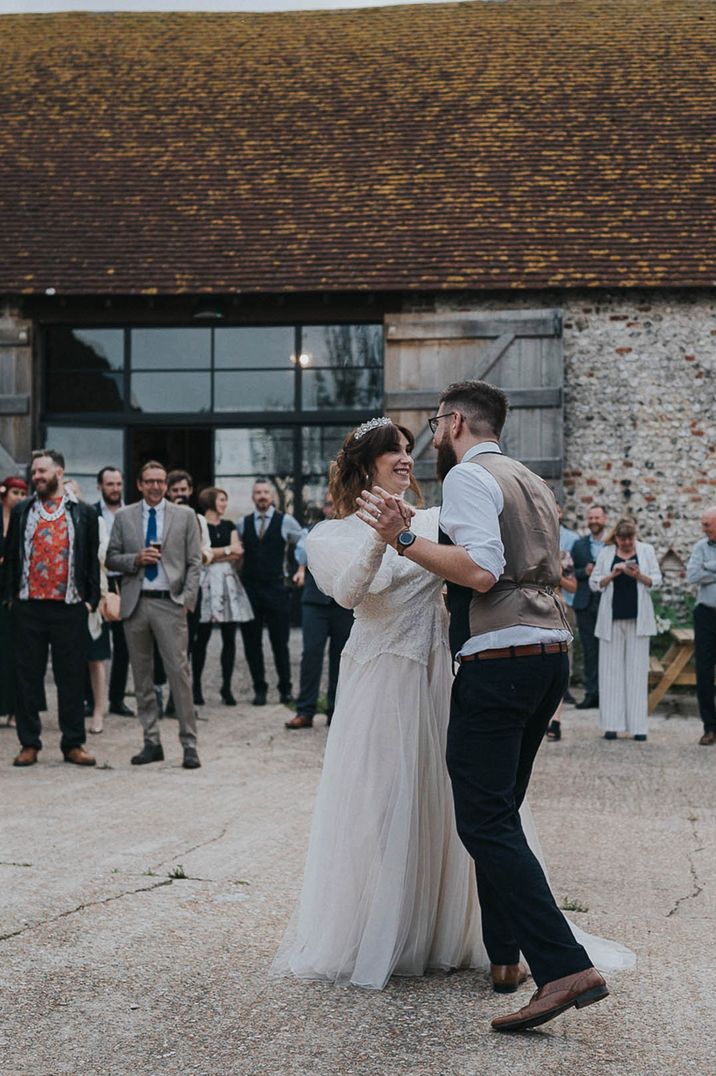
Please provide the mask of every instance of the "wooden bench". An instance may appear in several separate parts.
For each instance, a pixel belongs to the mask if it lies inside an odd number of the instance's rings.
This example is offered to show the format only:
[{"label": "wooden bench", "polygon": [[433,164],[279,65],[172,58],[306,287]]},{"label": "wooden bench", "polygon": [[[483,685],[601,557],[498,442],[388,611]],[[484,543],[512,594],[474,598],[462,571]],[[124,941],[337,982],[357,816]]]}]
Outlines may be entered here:
[{"label": "wooden bench", "polygon": [[693,666],[694,644],[694,631],[690,628],[673,628],[670,633],[673,641],[667,653],[660,659],[652,655],[649,664],[649,681],[651,688],[648,699],[648,711],[650,715],[672,685],[696,686],[696,676]]}]

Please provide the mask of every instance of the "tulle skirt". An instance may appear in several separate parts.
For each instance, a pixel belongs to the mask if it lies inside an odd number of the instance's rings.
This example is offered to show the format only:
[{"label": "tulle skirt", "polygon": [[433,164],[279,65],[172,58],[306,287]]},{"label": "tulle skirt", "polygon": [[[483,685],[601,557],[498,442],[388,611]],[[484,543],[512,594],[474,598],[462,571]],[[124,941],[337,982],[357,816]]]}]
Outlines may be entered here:
[{"label": "tulle skirt", "polygon": [[[272,975],[291,975],[381,989],[392,975],[420,975],[430,968],[489,967],[489,960],[483,944],[473,864],[456,833],[450,784],[444,759],[452,675],[447,647],[434,650],[427,666],[397,655],[385,654],[365,665],[343,654],[337,696],[314,812],[303,884],[298,904],[270,971]],[[634,962],[628,950],[608,942],[600,964],[608,970]],[[528,806],[520,813],[530,847],[539,855],[539,846]],[[579,940],[591,952],[589,937],[580,932]]]}]

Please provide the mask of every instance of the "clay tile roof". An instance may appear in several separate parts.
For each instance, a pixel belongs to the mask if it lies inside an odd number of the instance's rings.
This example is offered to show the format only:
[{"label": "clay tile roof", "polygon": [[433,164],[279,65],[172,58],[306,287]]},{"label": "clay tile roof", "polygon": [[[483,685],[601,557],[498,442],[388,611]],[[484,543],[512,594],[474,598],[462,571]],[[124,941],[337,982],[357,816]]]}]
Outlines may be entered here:
[{"label": "clay tile roof", "polygon": [[0,27],[0,293],[152,293],[604,286],[713,285],[716,280],[716,8],[712,0],[480,0],[468,3],[271,14],[80,14],[4,16]]}]

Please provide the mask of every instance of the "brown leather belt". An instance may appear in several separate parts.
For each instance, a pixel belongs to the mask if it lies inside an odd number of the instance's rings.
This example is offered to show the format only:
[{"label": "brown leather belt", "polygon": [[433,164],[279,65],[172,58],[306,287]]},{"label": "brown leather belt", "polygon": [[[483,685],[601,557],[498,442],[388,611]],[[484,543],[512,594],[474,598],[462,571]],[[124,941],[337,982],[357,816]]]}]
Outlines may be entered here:
[{"label": "brown leather belt", "polygon": [[460,658],[461,663],[478,660],[489,660],[528,656],[537,656],[542,654],[567,653],[569,645],[565,642],[546,644],[532,644],[506,648],[485,650],[471,655],[465,655]]}]

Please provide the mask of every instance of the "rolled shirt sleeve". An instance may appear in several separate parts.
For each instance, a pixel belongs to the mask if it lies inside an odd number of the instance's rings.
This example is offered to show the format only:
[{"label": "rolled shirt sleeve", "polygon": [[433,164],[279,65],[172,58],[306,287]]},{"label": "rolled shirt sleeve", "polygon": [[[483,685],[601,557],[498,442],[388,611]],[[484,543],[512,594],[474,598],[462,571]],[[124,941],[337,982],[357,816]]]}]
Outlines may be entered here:
[{"label": "rolled shirt sleeve", "polygon": [[440,527],[455,545],[463,546],[476,565],[488,571],[498,580],[505,569],[504,547],[500,535],[499,517],[504,507],[504,499],[498,483],[491,474],[478,465],[469,462],[456,465],[448,474],[443,483],[443,504],[440,516]]}]

